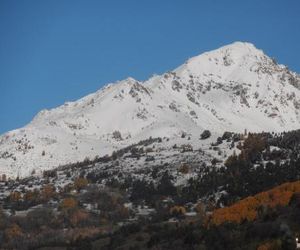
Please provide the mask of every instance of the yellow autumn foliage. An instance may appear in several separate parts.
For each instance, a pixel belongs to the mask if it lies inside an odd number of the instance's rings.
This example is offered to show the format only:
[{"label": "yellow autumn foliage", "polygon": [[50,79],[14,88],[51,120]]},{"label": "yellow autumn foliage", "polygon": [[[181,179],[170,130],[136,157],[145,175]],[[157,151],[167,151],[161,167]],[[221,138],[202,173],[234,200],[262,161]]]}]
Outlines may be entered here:
[{"label": "yellow autumn foliage", "polygon": [[11,225],[6,229],[5,230],[5,234],[6,238],[10,240],[15,239],[19,237],[22,237],[23,235],[22,229],[16,224],[14,223]]},{"label": "yellow autumn foliage", "polygon": [[88,185],[88,180],[85,178],[80,177],[76,179],[75,178],[74,185],[75,189],[77,189],[79,191]]},{"label": "yellow autumn foliage", "polygon": [[219,225],[226,222],[240,223],[246,220],[251,221],[255,220],[257,217],[258,210],[261,206],[265,206],[273,208],[277,206],[286,206],[290,201],[294,193],[300,192],[300,180],[295,182],[283,184],[268,191],[259,193],[258,195],[248,197],[228,207],[217,209],[213,211],[210,222],[215,225]]},{"label": "yellow autumn foliage", "polygon": [[71,198],[66,198],[61,202],[60,207],[63,211],[66,211],[74,208],[77,207],[78,203],[74,198],[70,197]]},{"label": "yellow autumn foliage", "polygon": [[182,206],[174,206],[170,208],[170,214],[172,215],[176,215],[180,214],[184,215],[186,213],[186,209]]},{"label": "yellow autumn foliage", "polygon": [[20,192],[16,191],[12,191],[14,192],[11,192],[9,196],[9,200],[12,202],[16,202],[20,200],[21,200],[22,197]]},{"label": "yellow autumn foliage", "polygon": [[266,242],[258,246],[257,250],[278,250],[282,249],[281,246],[281,244],[279,242],[275,241],[268,241],[270,242]]},{"label": "yellow autumn foliage", "polygon": [[56,192],[55,189],[55,187],[51,184],[47,184],[42,187],[40,195],[41,195],[41,199],[45,201],[47,201],[54,197]]}]

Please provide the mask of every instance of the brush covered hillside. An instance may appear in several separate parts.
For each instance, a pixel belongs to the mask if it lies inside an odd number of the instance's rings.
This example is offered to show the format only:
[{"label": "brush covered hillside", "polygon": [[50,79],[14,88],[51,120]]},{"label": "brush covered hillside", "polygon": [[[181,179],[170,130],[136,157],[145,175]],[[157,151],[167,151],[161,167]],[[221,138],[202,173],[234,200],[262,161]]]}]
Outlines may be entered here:
[{"label": "brush covered hillside", "polygon": [[[235,250],[239,249],[268,250],[295,250],[297,245],[296,239],[300,233],[300,182],[298,182],[287,183],[237,202],[229,207],[217,209],[211,213],[204,215],[202,207],[198,205],[198,216],[192,219],[184,217],[184,212],[177,208],[179,221],[174,223],[159,223],[143,225],[142,223],[133,225],[129,225],[117,231],[111,238],[112,239],[105,249],[202,249],[212,249],[217,250],[230,249]],[[118,240],[116,244],[114,240]]]},{"label": "brush covered hillside", "polygon": [[[214,142],[211,151],[216,152],[215,148],[232,146],[239,150],[227,156],[224,164],[213,161],[206,164],[202,163],[203,152],[199,150],[178,150],[176,146],[172,154],[167,155],[165,151],[154,152],[164,141],[160,138],[148,139],[114,152],[112,155],[63,166],[55,170],[44,171],[43,176],[33,176],[21,179],[0,181],[0,245],[1,249],[57,249],[61,250],[76,249],[198,249],[289,249],[295,249],[295,238],[300,232],[300,207],[299,202],[300,180],[300,130],[281,133],[255,133],[241,134],[225,133]],[[184,159],[184,163],[179,164],[180,159]],[[143,169],[138,165],[143,163]]]},{"label": "brush covered hillside", "polygon": [[[25,127],[5,133],[0,138],[0,173],[12,178],[29,176],[33,173],[40,175],[44,170],[49,170],[59,166],[82,161],[87,158],[92,160],[97,156],[103,156],[146,139],[160,137],[164,139],[161,146],[169,149],[175,144],[181,143],[180,139],[184,136],[189,139],[189,144],[195,148],[206,151],[210,144],[226,131],[240,133],[246,130],[252,132],[280,132],[299,129],[300,117],[300,76],[267,56],[260,50],[249,43],[236,42],[213,51],[208,52],[192,58],[174,70],[142,82],[131,78],[108,85],[96,92],[74,102],[68,102],[58,108],[42,111]],[[203,141],[199,140],[200,135],[208,128],[212,136],[207,140]],[[205,156],[209,163],[215,157]],[[227,158],[219,156],[221,162]]]}]

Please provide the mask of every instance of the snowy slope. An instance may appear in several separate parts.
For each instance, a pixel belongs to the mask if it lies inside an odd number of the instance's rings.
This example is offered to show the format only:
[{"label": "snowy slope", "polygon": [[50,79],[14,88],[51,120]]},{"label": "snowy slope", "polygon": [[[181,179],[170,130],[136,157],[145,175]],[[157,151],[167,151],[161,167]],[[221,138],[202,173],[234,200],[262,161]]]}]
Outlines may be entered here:
[{"label": "snowy slope", "polygon": [[160,76],[156,76],[144,82],[140,82],[131,78],[109,85],[75,102],[70,102],[51,110],[43,110],[26,127],[8,132],[0,137],[0,172],[12,177],[30,175],[33,170],[37,172],[64,164],[111,153],[115,149],[120,148],[149,137],[169,137],[171,141],[181,136],[184,131],[191,136],[193,143],[197,142],[200,134],[205,129],[209,129],[215,135],[220,135],[225,131],[242,132],[246,129],[250,131],[281,131],[299,129],[300,119],[300,76],[290,71],[284,65],[280,65],[249,43],[237,42],[192,58],[176,69]]}]

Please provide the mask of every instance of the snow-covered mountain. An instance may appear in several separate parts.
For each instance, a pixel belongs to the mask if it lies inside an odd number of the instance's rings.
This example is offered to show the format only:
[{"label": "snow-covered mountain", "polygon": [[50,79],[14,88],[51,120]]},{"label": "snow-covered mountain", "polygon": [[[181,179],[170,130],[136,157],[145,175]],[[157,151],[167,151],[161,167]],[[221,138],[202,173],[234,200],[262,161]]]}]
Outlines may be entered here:
[{"label": "snow-covered mountain", "polygon": [[111,153],[112,151],[149,137],[169,137],[171,142],[186,132],[190,137],[193,144],[199,142],[199,136],[205,129],[209,129],[216,136],[226,131],[242,132],[246,129],[250,131],[282,131],[300,129],[300,76],[290,71],[287,67],[280,65],[249,43],[237,42],[192,58],[179,67],[172,71],[159,76],[155,76],[144,82],[141,82],[131,78],[108,85],[96,92],[74,102],[69,102],[55,109],[40,111],[30,124],[22,128],[8,132],[0,137],[0,172],[12,177],[30,175],[33,170],[37,172],[44,169],[50,169],[64,164]]}]

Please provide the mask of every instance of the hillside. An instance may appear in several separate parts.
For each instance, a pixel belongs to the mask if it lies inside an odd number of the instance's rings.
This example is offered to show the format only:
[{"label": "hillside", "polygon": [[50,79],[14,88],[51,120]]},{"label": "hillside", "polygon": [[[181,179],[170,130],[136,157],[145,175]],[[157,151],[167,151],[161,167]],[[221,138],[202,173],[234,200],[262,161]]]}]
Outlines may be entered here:
[{"label": "hillside", "polygon": [[226,133],[212,146],[221,148],[236,143],[240,153],[234,153],[227,158],[222,168],[214,160],[206,166],[203,161],[203,152],[199,150],[180,151],[176,148],[170,150],[154,151],[166,141],[159,138],[148,139],[126,148],[114,152],[111,156],[101,157],[94,160],[81,162],[50,171],[45,171],[41,177],[33,176],[18,180],[7,180],[0,183],[0,228],[1,248],[6,249],[129,249],[260,249],[285,249],[290,250],[295,249],[295,237],[300,235],[299,219],[300,215],[299,183],[300,173],[300,130],[278,134],[265,133],[242,135]]}]

